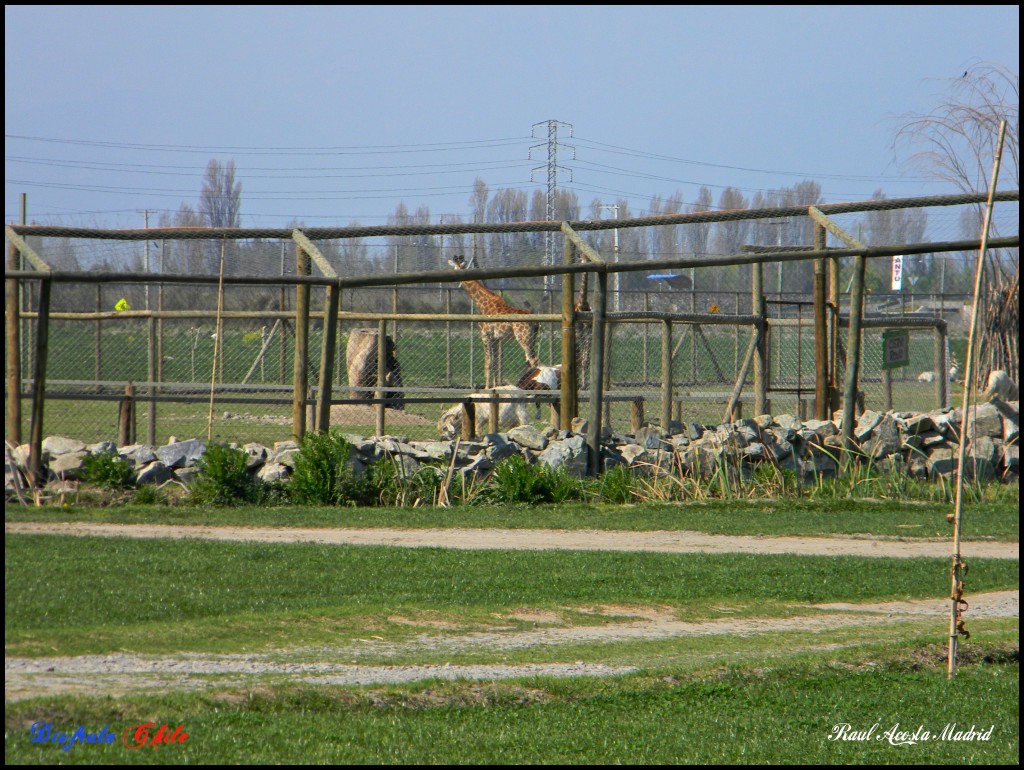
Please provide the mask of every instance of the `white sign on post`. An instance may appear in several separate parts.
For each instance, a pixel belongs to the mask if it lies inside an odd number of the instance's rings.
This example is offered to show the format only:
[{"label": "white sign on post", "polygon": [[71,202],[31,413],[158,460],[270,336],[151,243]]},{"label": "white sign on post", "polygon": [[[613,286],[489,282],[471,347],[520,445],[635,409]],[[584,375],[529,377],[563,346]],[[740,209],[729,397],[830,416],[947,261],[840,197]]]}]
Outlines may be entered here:
[{"label": "white sign on post", "polygon": [[897,291],[901,290],[903,269],[903,261],[904,257],[901,255],[894,255],[892,259],[892,290]]}]

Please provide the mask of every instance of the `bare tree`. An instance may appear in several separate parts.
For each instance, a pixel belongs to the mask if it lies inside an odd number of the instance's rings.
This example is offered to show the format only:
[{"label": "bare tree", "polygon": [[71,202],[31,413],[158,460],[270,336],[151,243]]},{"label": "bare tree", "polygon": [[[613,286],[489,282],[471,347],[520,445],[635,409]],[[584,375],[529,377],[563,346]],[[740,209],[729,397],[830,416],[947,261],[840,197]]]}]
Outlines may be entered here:
[{"label": "bare tree", "polygon": [[987,190],[989,172],[995,152],[999,123],[1006,119],[1008,130],[1001,173],[1011,180],[1013,188],[1019,188],[1019,75],[1002,64],[981,62],[960,76],[946,79],[947,97],[928,114],[907,113],[901,117],[894,144],[895,152],[905,147],[911,151],[908,161],[936,178],[950,182],[965,193]]},{"label": "bare tree", "polygon": [[235,182],[235,164],[232,159],[222,166],[215,158],[208,162],[200,196],[199,212],[209,227],[240,227],[241,182]]},{"label": "bare tree", "polygon": [[[1001,120],[1007,121],[1007,130],[999,178],[1008,181],[1004,188],[1019,189],[1019,75],[1002,64],[979,61],[961,76],[946,79],[946,96],[932,111],[924,114],[908,113],[900,117],[893,145],[894,154],[909,153],[906,162],[935,178],[948,182],[964,193],[987,192]],[[1001,254],[996,251],[994,262],[1005,278],[1016,271],[1016,252],[1011,259],[1011,264],[1005,264]],[[976,236],[980,230],[981,208],[978,204],[978,227],[971,235]],[[993,220],[993,233],[998,232],[998,220]]]},{"label": "bare tree", "polygon": [[[1019,74],[1002,64],[978,61],[960,76],[947,79],[945,99],[927,114],[905,114],[895,135],[894,152],[906,148],[910,151],[909,162],[932,176],[950,183],[963,192],[985,192],[989,185],[988,176],[995,156],[1000,122],[1005,120],[1007,128],[1000,173],[1004,186],[1019,190]],[[986,271],[978,384],[983,384],[992,369],[1004,369],[1017,373],[1019,334],[1018,312],[1002,312],[1007,309],[1014,311],[1019,307],[1019,249],[1011,249],[1006,255],[994,250],[991,261],[997,270]],[[983,209],[979,203],[974,220],[964,218],[965,224],[976,228],[972,235],[979,235]],[[999,216],[992,221],[993,234],[999,233]]]}]

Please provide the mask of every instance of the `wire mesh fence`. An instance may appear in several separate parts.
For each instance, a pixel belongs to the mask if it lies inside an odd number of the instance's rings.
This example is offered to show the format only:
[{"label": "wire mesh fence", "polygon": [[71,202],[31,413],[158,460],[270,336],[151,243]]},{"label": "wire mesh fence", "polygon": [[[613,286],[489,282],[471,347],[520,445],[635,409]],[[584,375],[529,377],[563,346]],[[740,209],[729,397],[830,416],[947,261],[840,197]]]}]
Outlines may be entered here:
[{"label": "wire mesh fence", "polygon": [[[297,246],[287,236],[180,240],[173,231],[156,231],[145,241],[33,234],[27,242],[54,270],[145,275],[125,282],[55,281],[50,301],[43,432],[101,441],[118,433],[125,387],[134,386],[136,439],[158,444],[176,437],[207,436],[220,441],[282,441],[295,435],[296,340],[306,339],[302,400],[312,414],[324,372],[331,373],[331,423],[348,432],[369,436],[380,427],[375,412],[376,382],[355,381],[349,364],[355,342],[383,331],[391,340],[396,377],[388,381],[386,392],[403,396],[385,410],[385,429],[415,438],[437,438],[440,413],[484,387],[488,356],[480,316],[501,315],[460,284],[450,262],[462,254],[484,270],[545,266],[544,232],[450,233],[393,236],[390,243],[367,243],[358,237],[317,239],[316,245],[341,280],[333,361],[323,362],[327,282],[309,287],[309,331],[300,332]],[[773,413],[811,414],[819,366],[828,366],[834,388],[842,384],[845,328],[840,325],[832,361],[816,361],[811,262],[797,261],[701,266],[698,260],[710,253],[735,254],[745,242],[794,251],[814,243],[807,215],[753,219],[745,230],[707,222],[623,227],[615,253],[609,229],[583,233],[591,247],[609,262],[647,268],[611,274],[605,301],[606,322],[603,422],[622,433],[644,421],[722,422],[756,330],[755,269],[766,301],[766,394]],[[934,325],[909,329],[909,360],[904,368],[882,369],[882,336],[885,318],[941,318],[947,322],[954,354],[964,346],[964,251],[913,256],[912,285],[898,291],[888,290],[888,260],[871,260],[868,281],[859,386],[867,408],[913,411],[941,406],[935,379],[948,377],[949,362]],[[483,281],[487,290],[538,328],[532,352],[508,330],[490,356],[495,384],[515,385],[526,371],[530,352],[541,366],[562,365],[562,293],[558,276],[496,274]],[[39,279],[19,277],[20,396],[33,397]],[[875,246],[893,232],[857,213],[838,213],[834,219]],[[972,205],[927,209],[929,228],[950,235]],[[834,277],[839,317],[849,316],[851,260],[843,259]],[[748,367],[736,414],[753,415],[752,369]],[[597,301],[596,281],[576,273],[577,300]],[[586,413],[594,384],[589,369],[580,371],[580,414]],[[394,285],[349,287],[355,279],[394,274]],[[181,284],[175,276],[223,276],[223,289],[216,282]],[[417,271],[436,271],[436,281],[402,282]],[[22,409],[20,432],[27,435],[31,414]],[[1011,212],[1003,230],[1014,231],[1017,217]],[[238,282],[256,275],[264,283]]]}]

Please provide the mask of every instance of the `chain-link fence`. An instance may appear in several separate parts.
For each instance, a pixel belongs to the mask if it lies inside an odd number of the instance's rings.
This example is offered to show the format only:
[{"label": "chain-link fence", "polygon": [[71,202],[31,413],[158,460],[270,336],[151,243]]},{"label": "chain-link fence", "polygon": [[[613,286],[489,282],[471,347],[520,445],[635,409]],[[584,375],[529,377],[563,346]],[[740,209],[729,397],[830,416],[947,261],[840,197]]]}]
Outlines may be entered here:
[{"label": "chain-link fence", "polygon": [[[8,261],[8,285],[21,289],[8,313],[8,346],[15,340],[16,380],[8,353],[7,437],[27,438],[34,412],[28,407],[38,387],[45,387],[42,432],[96,441],[124,437],[125,389],[133,388],[132,439],[159,445],[173,436],[270,443],[295,437],[297,387],[305,387],[305,426],[312,427],[322,376],[330,376],[330,424],[363,436],[384,430],[416,438],[438,438],[437,420],[445,410],[485,387],[489,335],[500,338],[489,355],[494,384],[515,385],[527,370],[527,357],[544,367],[562,364],[563,298],[558,266],[550,264],[538,223],[519,223],[493,232],[466,232],[467,225],[423,226],[419,234],[376,228],[387,242],[370,243],[354,230],[313,239],[335,279],[313,265],[308,280],[289,233],[244,231],[202,240],[175,230],[87,233],[42,227],[8,228],[9,240],[22,254],[29,249],[58,274],[54,280],[31,264]],[[813,244],[813,225],[804,208],[797,211],[721,212],[616,222],[621,236],[614,252],[609,223],[572,222],[601,264],[576,265],[573,302],[589,332],[600,299],[604,313],[603,423],[623,433],[645,422],[721,423],[735,395],[733,415],[753,416],[759,387],[771,412],[812,416],[821,368],[828,374],[830,415],[842,390],[853,259],[836,259],[829,289],[830,348],[822,361],[816,353],[812,262],[802,258]],[[912,286],[890,291],[888,259],[869,260],[859,384],[867,409],[923,410],[942,405],[943,393],[935,386],[966,347],[963,318],[970,253],[964,239],[959,246],[930,242],[935,251],[907,256]],[[882,368],[882,336],[887,318],[922,321],[909,330],[909,359],[901,368]],[[927,213],[929,230],[948,235],[977,201],[894,210]],[[866,214],[842,210],[830,216],[842,227],[865,238],[868,248],[887,245],[864,234]],[[580,371],[579,414],[588,416],[595,382],[588,367]],[[377,383],[376,340],[382,330],[392,344],[384,349],[385,376]],[[451,263],[458,255],[481,279],[460,283]],[[749,243],[780,253],[744,260],[734,256]],[[327,322],[328,285],[339,291],[336,325]],[[1004,219],[1003,232],[1016,230],[1016,197]],[[53,284],[46,314],[39,313],[42,283]],[[599,298],[596,272],[608,270],[607,296]],[[20,424],[12,427],[12,395],[20,395]],[[35,381],[40,350],[46,355],[45,381]],[[301,292],[308,292],[309,322],[300,315]],[[1001,250],[1003,260],[1017,260],[1015,244]],[[514,332],[536,323],[534,340]],[[39,346],[43,315],[48,322],[46,346]],[[333,329],[335,347],[324,346],[324,329]],[[880,239],[887,231],[874,221],[871,232]],[[565,236],[554,232],[555,244],[564,248]],[[763,374],[754,380],[763,348]]]}]

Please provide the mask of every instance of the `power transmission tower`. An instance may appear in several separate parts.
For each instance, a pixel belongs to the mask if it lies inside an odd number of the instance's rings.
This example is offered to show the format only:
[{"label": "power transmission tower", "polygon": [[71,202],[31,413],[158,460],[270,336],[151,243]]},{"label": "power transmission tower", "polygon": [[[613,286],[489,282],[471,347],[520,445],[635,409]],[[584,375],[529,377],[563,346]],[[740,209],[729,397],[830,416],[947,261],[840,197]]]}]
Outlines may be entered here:
[{"label": "power transmission tower", "polygon": [[[536,138],[536,131],[539,126],[547,126],[547,143],[532,146],[529,153],[531,161],[535,149],[547,147],[547,165],[535,168],[531,172],[531,182],[534,173],[546,168],[547,178],[546,221],[553,221],[555,217],[555,201],[557,186],[557,173],[559,169],[568,172],[570,183],[572,179],[572,169],[558,165],[558,149],[560,145],[558,138],[558,130],[560,126],[568,129],[570,139],[572,137],[573,125],[555,120],[550,120],[535,124],[532,128],[532,136]],[[554,263],[553,248],[554,241],[551,232],[546,232],[545,237],[545,264],[551,267]],[[572,159],[575,160],[575,146],[561,145],[572,152]],[[545,285],[550,287],[552,280],[552,275],[545,278]]]}]

